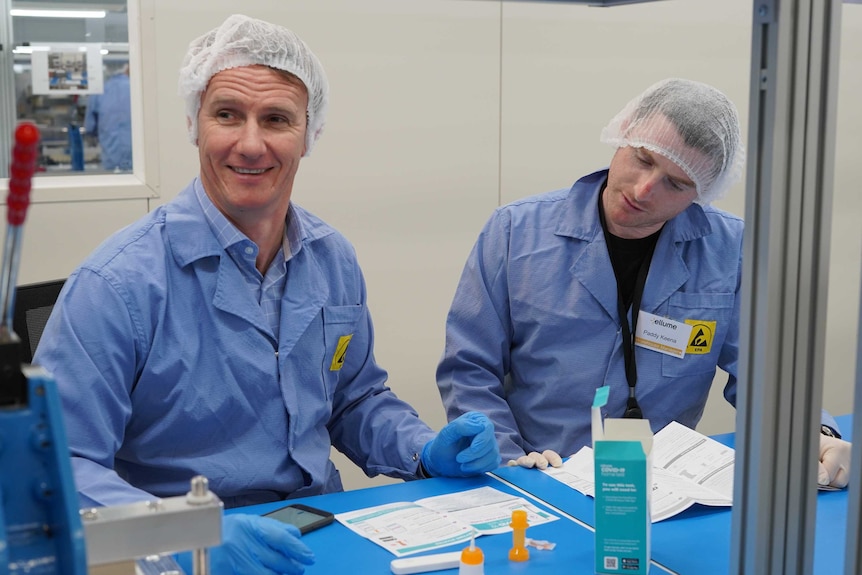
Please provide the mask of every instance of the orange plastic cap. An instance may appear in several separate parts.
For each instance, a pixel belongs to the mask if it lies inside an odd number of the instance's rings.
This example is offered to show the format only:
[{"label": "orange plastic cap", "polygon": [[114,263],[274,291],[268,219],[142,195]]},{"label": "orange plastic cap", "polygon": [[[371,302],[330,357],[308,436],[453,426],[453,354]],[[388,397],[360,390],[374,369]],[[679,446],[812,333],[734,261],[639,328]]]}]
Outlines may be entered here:
[{"label": "orange plastic cap", "polygon": [[529,525],[527,519],[527,514],[526,510],[513,510],[512,514],[510,526],[514,529],[526,529]]},{"label": "orange plastic cap", "polygon": [[461,563],[468,565],[482,565],[484,562],[484,555],[481,549],[477,547],[467,547],[462,550],[461,557]]}]

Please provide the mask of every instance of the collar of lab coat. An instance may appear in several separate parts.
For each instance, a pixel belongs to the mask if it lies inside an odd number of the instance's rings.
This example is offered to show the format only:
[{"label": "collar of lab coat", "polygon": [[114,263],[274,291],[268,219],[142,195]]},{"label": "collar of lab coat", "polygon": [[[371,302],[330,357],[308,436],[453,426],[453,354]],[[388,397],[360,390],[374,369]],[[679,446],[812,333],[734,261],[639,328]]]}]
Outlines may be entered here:
[{"label": "collar of lab coat", "polygon": [[[614,318],[618,317],[616,290],[608,288],[615,285],[615,279],[598,213],[598,195],[607,177],[607,168],[581,178],[571,188],[556,225],[555,234],[589,243],[569,267],[570,273],[591,292],[610,316]],[[656,246],[642,300],[641,309],[655,314],[665,302],[689,280],[691,273],[682,256],[682,249],[678,244],[704,237],[712,233],[712,228],[701,206],[694,204],[666,223]]]},{"label": "collar of lab coat", "polygon": [[[199,179],[195,178],[175,199],[166,206],[166,231],[172,252],[179,266],[183,267],[195,261],[206,257],[219,256],[224,252],[218,240],[211,230],[194,192],[195,185],[200,185]],[[290,208],[293,212],[293,221],[299,226],[302,246],[329,235],[335,231],[314,215],[291,202]]]}]

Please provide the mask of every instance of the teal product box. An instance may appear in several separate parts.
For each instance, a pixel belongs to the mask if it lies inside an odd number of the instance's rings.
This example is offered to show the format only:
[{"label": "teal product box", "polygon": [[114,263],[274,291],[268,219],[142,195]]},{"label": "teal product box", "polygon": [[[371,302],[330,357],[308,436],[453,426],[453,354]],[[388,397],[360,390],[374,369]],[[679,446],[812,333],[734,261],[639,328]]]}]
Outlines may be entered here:
[{"label": "teal product box", "polygon": [[602,428],[594,425],[593,430],[594,471],[595,479],[595,573],[603,574],[645,575],[649,573],[650,561],[651,514],[650,497],[652,489],[651,455],[653,436],[648,421],[636,419],[606,419]]}]

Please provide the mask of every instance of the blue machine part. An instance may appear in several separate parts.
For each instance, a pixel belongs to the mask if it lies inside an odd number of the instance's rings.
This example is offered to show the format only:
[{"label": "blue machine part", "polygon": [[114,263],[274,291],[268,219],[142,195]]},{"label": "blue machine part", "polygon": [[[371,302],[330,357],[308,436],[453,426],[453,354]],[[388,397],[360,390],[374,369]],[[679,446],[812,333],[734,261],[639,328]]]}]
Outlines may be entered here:
[{"label": "blue machine part", "polygon": [[80,127],[70,123],[67,127],[68,133],[69,150],[71,162],[71,169],[74,171],[84,171],[84,150],[83,139],[81,134]]},{"label": "blue machine part", "polygon": [[61,415],[61,408],[55,382],[43,368],[25,365],[22,370],[27,380],[28,397],[25,404],[0,406],[0,575],[87,575],[84,533],[78,509],[78,498],[74,484],[68,447]]},{"label": "blue machine part", "polygon": [[[5,519],[2,502],[4,497],[2,487],[2,483],[0,483],[0,573],[8,573],[9,559],[6,533],[5,528]],[[0,445],[0,449],[2,449],[2,445]]]}]

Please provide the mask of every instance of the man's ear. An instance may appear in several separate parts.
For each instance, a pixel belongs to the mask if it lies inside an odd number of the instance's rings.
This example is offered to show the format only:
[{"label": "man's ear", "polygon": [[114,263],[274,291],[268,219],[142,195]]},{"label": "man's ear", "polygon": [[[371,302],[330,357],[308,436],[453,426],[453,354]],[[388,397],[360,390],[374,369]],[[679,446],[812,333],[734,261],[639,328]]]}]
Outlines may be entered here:
[{"label": "man's ear", "polygon": [[[187,126],[187,130],[190,130],[192,125],[192,121],[190,117],[186,116]],[[196,136],[194,143],[195,146],[198,146],[198,139]]]}]

